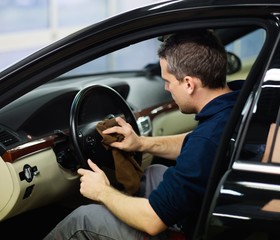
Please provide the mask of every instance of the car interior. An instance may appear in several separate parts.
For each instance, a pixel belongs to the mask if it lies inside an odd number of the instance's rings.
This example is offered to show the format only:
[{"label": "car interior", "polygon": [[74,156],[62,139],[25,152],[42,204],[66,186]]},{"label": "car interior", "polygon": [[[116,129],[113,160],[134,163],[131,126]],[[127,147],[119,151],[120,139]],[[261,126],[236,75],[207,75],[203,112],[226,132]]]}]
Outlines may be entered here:
[{"label": "car interior", "polygon": [[[115,186],[119,186],[114,177],[114,170],[111,153],[103,149],[96,127],[98,122],[123,114],[127,120],[138,134],[149,136],[160,136],[183,133],[193,130],[197,123],[194,119],[194,115],[184,115],[179,111],[170,94],[164,91],[164,82],[161,78],[158,62],[144,63],[142,69],[132,70],[117,70],[110,72],[83,73],[83,69],[97,69],[103,58],[99,58],[61,75],[31,91],[0,110],[0,150],[3,161],[0,161],[0,191],[5,193],[0,200],[0,226],[1,232],[8,232],[12,235],[26,237],[30,239],[40,239],[65,216],[78,206],[82,204],[87,204],[91,202],[80,196],[79,189],[79,177],[76,172],[77,167],[83,166],[88,156],[92,157],[106,172]],[[263,34],[264,30],[249,26],[242,27],[214,29],[226,47],[228,54],[228,81],[239,80],[245,80],[263,44],[263,39],[255,54],[244,60],[235,49],[242,38],[251,38],[257,31]],[[271,101],[271,109],[262,109],[260,100],[256,108],[262,110],[251,117],[257,120],[254,126],[250,126],[251,132],[260,131],[259,125],[264,126],[264,121],[267,121],[267,114],[271,115],[271,121],[265,122],[265,129],[261,128],[264,132],[260,136],[259,143],[253,142],[249,138],[244,141],[244,148],[239,150],[240,158],[249,161],[260,161],[259,149],[265,147],[270,126],[279,116],[275,115],[279,106],[274,105],[275,101],[280,102],[278,88],[267,85],[267,94],[260,96],[267,106],[267,101]],[[160,162],[171,164],[168,160],[158,158],[146,153],[140,155],[142,170],[152,164]],[[262,161],[274,161],[274,156],[268,157],[266,153]],[[9,232],[16,224],[18,232]],[[273,135],[269,141],[274,143],[277,136]],[[158,36],[152,41],[158,45]],[[115,55],[123,53],[117,51],[110,54]],[[94,147],[90,147],[92,138]]]}]

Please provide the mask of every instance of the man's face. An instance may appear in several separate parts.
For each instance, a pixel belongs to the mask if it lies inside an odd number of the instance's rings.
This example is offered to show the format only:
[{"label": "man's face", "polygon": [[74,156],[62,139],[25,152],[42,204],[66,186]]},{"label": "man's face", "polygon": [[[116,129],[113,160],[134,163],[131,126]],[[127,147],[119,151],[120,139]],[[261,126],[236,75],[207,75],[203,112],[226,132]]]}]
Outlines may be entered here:
[{"label": "man's face", "polygon": [[185,81],[181,81],[177,80],[175,76],[167,71],[167,63],[166,59],[160,57],[161,75],[162,77],[165,82],[165,90],[171,93],[172,97],[182,113],[193,113],[193,111],[192,107],[190,103],[190,95],[187,91],[187,87]]}]

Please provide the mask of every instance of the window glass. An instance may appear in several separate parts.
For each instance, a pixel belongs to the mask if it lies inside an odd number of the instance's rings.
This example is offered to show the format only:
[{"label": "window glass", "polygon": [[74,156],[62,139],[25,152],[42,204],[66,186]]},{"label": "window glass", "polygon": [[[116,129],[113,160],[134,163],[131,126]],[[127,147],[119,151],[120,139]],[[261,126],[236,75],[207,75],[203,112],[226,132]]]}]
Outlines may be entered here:
[{"label": "window glass", "polygon": [[265,38],[265,32],[262,28],[252,32],[246,35],[230,44],[226,46],[226,50],[232,52],[238,56],[240,58],[241,62],[241,70],[236,73],[232,75],[228,76],[228,80],[244,79],[245,80],[247,76],[263,45]]},{"label": "window glass", "polygon": [[108,71],[123,71],[136,70],[140,70],[149,64],[152,64],[158,62],[157,51],[158,46],[159,42],[157,39],[153,39],[144,41],[119,50],[93,61],[83,65],[65,74],[65,76],[77,75],[82,74],[91,74],[103,72]]},{"label": "window glass", "polygon": [[277,54],[275,54],[261,86],[257,93],[258,98],[256,103],[253,108],[253,113],[248,128],[242,150],[238,159],[245,161],[255,161],[265,163],[280,163],[280,137],[280,131],[278,134],[280,115],[279,111],[280,105],[280,52],[276,51]]},{"label": "window glass", "polygon": [[[96,61],[88,63],[78,68],[67,73],[66,75],[72,75],[84,73],[95,73],[107,71],[120,71],[139,70],[149,64],[154,63],[158,61],[157,52],[159,41],[156,39],[152,39],[135,44],[128,47],[107,55]],[[240,59],[242,64],[241,70],[234,74],[228,76],[228,80],[244,79],[245,80],[255,60],[258,55],[263,44],[264,40],[265,30],[258,30],[248,34],[241,38],[226,46],[226,50],[232,52],[237,55]],[[251,39],[255,38],[259,39],[252,44]],[[246,54],[241,49],[247,49]]]}]

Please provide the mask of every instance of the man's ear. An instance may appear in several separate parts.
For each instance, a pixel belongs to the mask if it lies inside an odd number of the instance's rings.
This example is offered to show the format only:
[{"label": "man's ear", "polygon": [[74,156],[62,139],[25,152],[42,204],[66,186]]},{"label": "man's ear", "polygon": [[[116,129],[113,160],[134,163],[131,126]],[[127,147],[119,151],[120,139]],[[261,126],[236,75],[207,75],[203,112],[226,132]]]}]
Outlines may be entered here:
[{"label": "man's ear", "polygon": [[196,86],[194,85],[196,84],[193,77],[189,76],[185,76],[183,80],[183,83],[187,92],[191,95],[194,91]]}]

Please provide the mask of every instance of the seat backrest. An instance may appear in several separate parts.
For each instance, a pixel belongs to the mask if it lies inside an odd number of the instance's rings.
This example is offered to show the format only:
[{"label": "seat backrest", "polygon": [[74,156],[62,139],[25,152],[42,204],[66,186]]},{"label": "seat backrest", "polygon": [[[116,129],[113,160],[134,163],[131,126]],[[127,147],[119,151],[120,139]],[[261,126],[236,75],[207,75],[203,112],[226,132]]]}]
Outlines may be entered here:
[{"label": "seat backrest", "polygon": [[277,125],[274,123],[272,123],[270,127],[266,143],[265,151],[262,160],[262,162],[266,163],[271,162],[276,163],[280,163],[280,141],[279,126],[275,126]]}]

